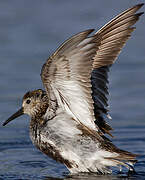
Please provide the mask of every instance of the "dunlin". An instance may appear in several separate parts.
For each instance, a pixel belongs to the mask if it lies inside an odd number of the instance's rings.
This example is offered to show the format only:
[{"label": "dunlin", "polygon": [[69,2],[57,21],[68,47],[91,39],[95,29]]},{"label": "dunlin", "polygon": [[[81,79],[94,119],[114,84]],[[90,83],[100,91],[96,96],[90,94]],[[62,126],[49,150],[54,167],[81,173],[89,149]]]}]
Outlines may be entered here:
[{"label": "dunlin", "polygon": [[104,135],[107,134],[112,136],[110,131],[112,130],[111,126],[106,122],[105,114],[109,119],[108,108],[108,101],[107,97],[108,93],[108,72],[110,67],[115,61],[126,42],[128,40],[135,28],[133,26],[138,20],[143,13],[135,13],[141,8],[143,4],[139,4],[118,15],[98,31],[94,33],[94,29],[90,29],[79,33],[73,36],[67,40],[50,56],[42,67],[41,76],[45,89],[45,91],[40,89],[28,92],[24,95],[22,103],[22,108],[12,115],[9,119],[4,122],[4,126],[9,122],[23,114],[27,114],[31,117],[30,124],[30,134],[33,144],[44,153],[57,161],[62,163],[68,168],[71,173],[88,172],[93,172],[105,174],[111,173],[110,167],[115,166],[125,166],[131,170],[133,170],[133,166],[136,161],[136,155],[118,148]]}]

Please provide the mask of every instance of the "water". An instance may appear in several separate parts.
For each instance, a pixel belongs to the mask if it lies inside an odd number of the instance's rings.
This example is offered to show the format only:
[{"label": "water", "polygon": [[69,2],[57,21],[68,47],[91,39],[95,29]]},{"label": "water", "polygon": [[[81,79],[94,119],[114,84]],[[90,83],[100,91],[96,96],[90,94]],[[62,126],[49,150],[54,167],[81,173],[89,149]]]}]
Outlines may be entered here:
[{"label": "water", "polygon": [[[108,1],[104,0],[90,0],[71,1],[63,0],[59,1],[17,0],[10,1],[8,0],[0,0],[0,22],[1,26],[0,31],[0,82],[1,86],[0,91],[0,118],[1,124],[5,120],[21,106],[21,98],[26,91],[43,87],[40,78],[40,71],[41,67],[49,55],[67,38],[75,33],[86,29],[95,27],[99,28],[113,17],[123,10],[137,3],[137,0],[132,2],[124,0],[120,1],[112,0]],[[5,127],[0,127],[0,179],[51,179],[54,177],[69,179],[114,179],[145,179],[145,99],[145,50],[144,52],[145,43],[144,39],[145,35],[145,30],[144,15],[137,24],[137,30],[133,33],[133,37],[129,41],[113,67],[110,74],[110,107],[113,120],[110,122],[114,129],[114,137],[113,142],[120,148],[139,154],[138,161],[135,167],[137,174],[128,176],[125,171],[123,175],[118,175],[115,169],[112,176],[81,175],[78,177],[67,177],[68,171],[64,166],[50,159],[37,150],[31,143],[29,136],[28,126],[29,122],[28,117],[24,116],[14,121]],[[145,11],[144,6],[141,11]]]}]

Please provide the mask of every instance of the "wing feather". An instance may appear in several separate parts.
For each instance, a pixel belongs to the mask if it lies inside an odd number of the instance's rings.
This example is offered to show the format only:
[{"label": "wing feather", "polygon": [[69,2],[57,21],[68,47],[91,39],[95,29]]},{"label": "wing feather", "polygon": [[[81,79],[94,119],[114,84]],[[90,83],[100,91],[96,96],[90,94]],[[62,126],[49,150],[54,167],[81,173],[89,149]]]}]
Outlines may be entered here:
[{"label": "wing feather", "polygon": [[100,37],[100,41],[97,52],[96,53],[94,57],[92,76],[91,75],[92,83],[92,95],[94,102],[94,110],[96,119],[96,123],[99,128],[100,128],[102,132],[107,133],[111,135],[109,131],[113,129],[109,126],[104,118],[103,113],[108,114],[108,97],[107,99],[108,91],[108,74],[109,68],[115,61],[117,57],[121,51],[127,40],[128,40],[135,28],[133,27],[132,27],[143,13],[139,13],[135,14],[142,6],[144,4],[139,4],[122,13],[117,16],[112,20],[104,26],[97,32],[95,34]]},{"label": "wing feather", "polygon": [[[106,122],[101,113],[107,113],[108,101],[107,95],[109,94],[108,89],[108,75],[109,67],[114,63],[116,59],[132,32],[136,28],[132,27],[139,18],[142,13],[135,14],[138,9],[140,9],[143,4],[139,4],[131,8],[120,14],[111,21],[101,28],[101,29],[91,36],[90,35],[94,30],[92,29],[81,32],[73,36],[67,40],[57,49],[55,53],[50,56],[42,68],[41,74],[42,80],[47,92],[47,96],[51,97],[53,92],[57,100],[59,105],[63,110],[71,115],[74,120],[83,125],[89,128],[94,130],[99,131],[110,134],[110,130],[112,129]],[[94,120],[96,123],[95,125]]]},{"label": "wing feather", "polygon": [[91,60],[95,54],[96,50],[96,44],[91,40],[95,38],[88,38],[88,36],[93,30],[87,30],[76,35],[71,38],[64,43],[47,61],[43,67],[41,75],[42,76],[42,80],[47,90],[48,95],[49,97],[49,85],[52,88],[55,95],[58,100],[59,105],[77,121],[82,124],[92,129],[98,130],[94,122],[95,121],[94,112],[93,102],[91,94],[92,93],[91,88],[91,80],[92,62]]}]

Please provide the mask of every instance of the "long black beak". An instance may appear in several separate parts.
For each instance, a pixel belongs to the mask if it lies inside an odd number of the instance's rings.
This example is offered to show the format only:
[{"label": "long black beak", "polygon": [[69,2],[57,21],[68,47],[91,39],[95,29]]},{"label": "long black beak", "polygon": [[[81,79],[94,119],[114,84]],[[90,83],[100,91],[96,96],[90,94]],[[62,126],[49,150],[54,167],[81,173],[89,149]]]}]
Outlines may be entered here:
[{"label": "long black beak", "polygon": [[3,127],[4,126],[10,122],[11,121],[20,116],[24,114],[23,109],[22,107],[21,109],[20,109],[9,118],[3,123]]}]

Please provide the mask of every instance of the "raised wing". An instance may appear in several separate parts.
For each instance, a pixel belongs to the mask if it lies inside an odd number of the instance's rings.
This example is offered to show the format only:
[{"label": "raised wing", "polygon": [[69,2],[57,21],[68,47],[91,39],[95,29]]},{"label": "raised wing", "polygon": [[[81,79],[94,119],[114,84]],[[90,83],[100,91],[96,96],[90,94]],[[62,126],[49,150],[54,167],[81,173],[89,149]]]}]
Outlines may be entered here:
[{"label": "raised wing", "polygon": [[103,133],[107,133],[111,135],[109,131],[113,129],[106,123],[106,122],[102,114],[103,113],[107,114],[108,108],[108,97],[107,99],[108,91],[108,86],[107,88],[108,80],[108,74],[109,68],[115,61],[121,50],[130,36],[132,31],[135,29],[133,26],[139,18],[139,16],[144,13],[141,13],[135,14],[137,10],[139,10],[143,5],[144,4],[139,4],[127,10],[120,14],[104,26],[97,32],[94,34],[97,35],[100,39],[98,49],[95,56],[94,55],[93,69],[91,78],[92,82],[92,91],[93,91],[92,95],[94,102],[94,110],[96,119],[96,123],[100,129]]},{"label": "raised wing", "polygon": [[47,91],[49,97],[50,95],[50,89],[52,89],[57,99],[59,104],[67,113],[71,114],[73,119],[86,126],[92,129],[97,130],[94,121],[95,121],[94,112],[93,102],[91,94],[92,93],[91,88],[91,83],[92,59],[96,52],[97,47],[96,40],[97,36],[89,37],[87,36],[94,30],[87,30],[76,35],[67,40],[47,61],[44,65],[42,69],[42,79]]},{"label": "raised wing", "polygon": [[94,58],[93,67],[94,69],[97,68],[104,66],[106,66],[114,63],[123,46],[124,46],[126,42],[130,36],[132,32],[135,28],[131,26],[133,26],[139,19],[139,16],[143,14],[143,12],[136,14],[135,13],[145,4],[141,3],[143,4],[139,4],[125,11],[117,16],[104,26],[97,32],[95,34],[100,37],[100,44],[98,47],[99,50],[97,51],[95,56]]},{"label": "raised wing", "polygon": [[[108,66],[114,63],[115,60],[121,49],[131,34],[134,29],[132,26],[138,19],[141,14],[142,13],[136,14],[135,13],[142,5],[142,3],[126,11],[120,15],[115,18],[96,33],[89,37],[93,30],[88,30],[77,34],[72,37],[63,43],[56,51],[46,62],[43,66],[41,74],[42,80],[46,89],[48,95],[50,98],[52,90],[59,104],[65,111],[71,115],[73,119],[82,124],[92,129],[97,130],[102,130],[102,132],[107,132],[108,129],[111,128],[100,115],[100,112],[106,112],[107,100],[107,96],[106,96],[108,92],[107,87],[108,80],[107,76]],[[96,118],[97,122],[97,127],[94,122]]]}]

